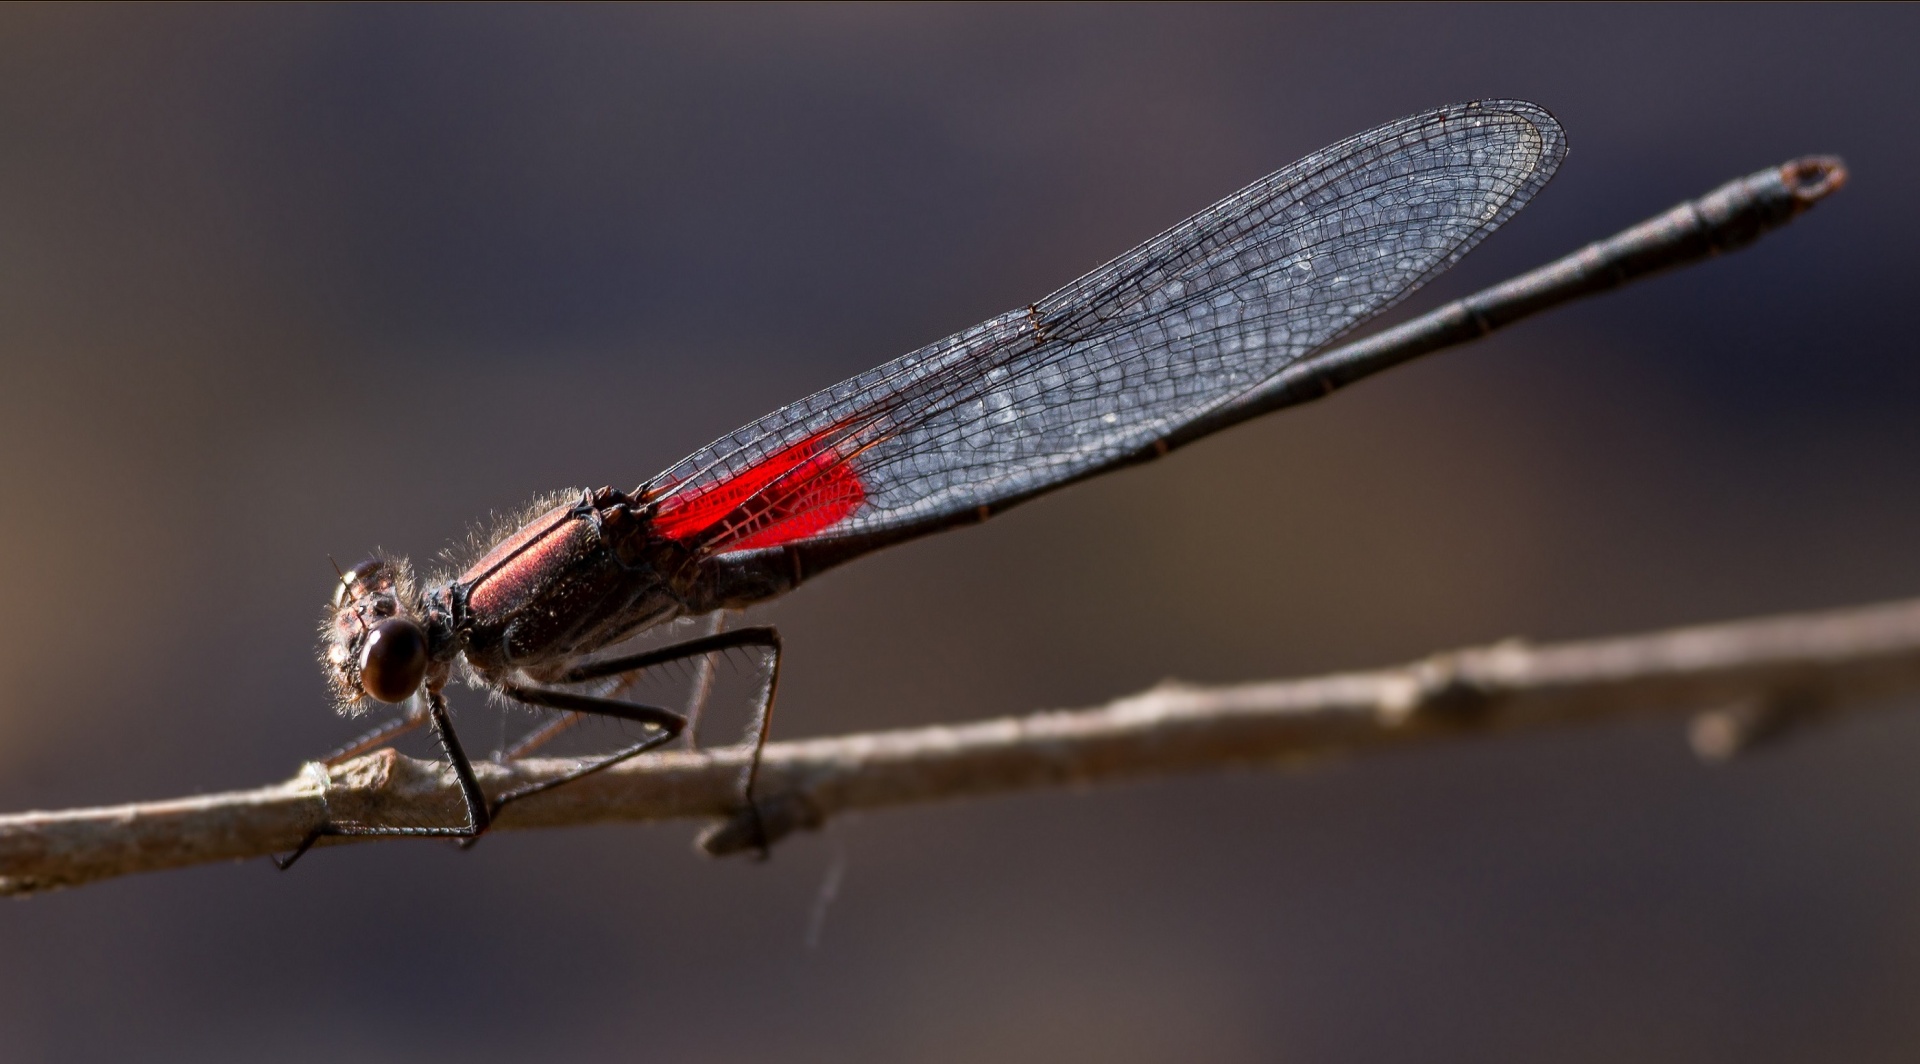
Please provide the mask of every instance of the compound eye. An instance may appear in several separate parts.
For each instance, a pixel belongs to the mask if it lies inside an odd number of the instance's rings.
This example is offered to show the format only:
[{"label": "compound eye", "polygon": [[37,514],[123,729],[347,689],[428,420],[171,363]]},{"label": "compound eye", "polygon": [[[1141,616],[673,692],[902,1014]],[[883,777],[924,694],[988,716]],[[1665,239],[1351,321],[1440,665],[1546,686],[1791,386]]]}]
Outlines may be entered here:
[{"label": "compound eye", "polygon": [[427,669],[428,658],[425,634],[418,624],[408,618],[392,617],[375,624],[364,639],[359,674],[360,686],[370,696],[384,703],[403,703],[417,690]]}]

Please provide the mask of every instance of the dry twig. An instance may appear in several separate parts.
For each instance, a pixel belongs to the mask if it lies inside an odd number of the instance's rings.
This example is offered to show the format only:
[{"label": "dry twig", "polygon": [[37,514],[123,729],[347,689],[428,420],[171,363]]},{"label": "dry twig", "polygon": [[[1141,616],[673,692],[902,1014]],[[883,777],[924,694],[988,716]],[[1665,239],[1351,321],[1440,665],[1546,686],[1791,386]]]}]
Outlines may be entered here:
[{"label": "dry twig", "polygon": [[[1704,757],[1723,757],[1811,717],[1920,689],[1920,599],[1896,603],[1539,647],[1513,642],[1449,653],[1388,670],[1216,688],[1167,685],[1097,708],[769,745],[765,754],[763,814],[772,835],[819,825],[833,814],[1052,786],[1082,786],[1170,773],[1285,764],[1411,742],[1648,714],[1697,714],[1692,739]],[[444,767],[382,750],[328,770],[312,764],[296,779],[263,789],[125,806],[0,816],[0,892],[18,895],[132,873],[288,851],[330,813],[341,821],[416,823],[455,815],[458,791]],[[497,826],[506,829],[676,818],[723,819],[702,841],[715,854],[744,849],[746,833],[736,811],[743,750],[649,755],[510,808]],[[478,767],[489,792],[562,773],[571,763],[552,759]]]}]

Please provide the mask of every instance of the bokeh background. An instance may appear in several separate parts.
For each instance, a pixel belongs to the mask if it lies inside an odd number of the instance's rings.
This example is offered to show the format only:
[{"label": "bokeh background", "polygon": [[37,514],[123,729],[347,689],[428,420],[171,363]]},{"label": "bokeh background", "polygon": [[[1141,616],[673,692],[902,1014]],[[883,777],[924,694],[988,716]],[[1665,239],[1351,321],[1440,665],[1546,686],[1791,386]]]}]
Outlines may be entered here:
[{"label": "bokeh background", "polygon": [[[1855,174],[1845,193],[1753,249],[1575,307],[969,529],[901,547],[831,574],[763,612],[789,641],[779,733],[788,737],[1096,703],[1165,679],[1237,681],[1369,666],[1510,635],[1554,640],[1920,593],[1920,368],[1913,341],[1918,16],[1909,8],[55,9],[0,13],[0,809],[101,804],[277,781],[355,731],[331,714],[312,648],[332,569],[379,546],[429,559],[489,514],[565,485],[632,485],[708,439],[781,403],[1042,293],[1245,182],[1341,136],[1437,103],[1498,94],[1539,100],[1566,123],[1573,153],[1539,201],[1420,299],[1423,307],[1537,264],[1733,177],[1806,152],[1843,153]],[[441,845],[374,845],[319,853],[285,877],[260,862],[138,877],[0,907],[0,1041],[9,1060],[681,1060],[1911,1060],[1920,1045],[1920,713],[1867,713],[1725,769],[1697,764],[1670,723],[1414,750],[1295,774],[1232,775],[870,815],[791,842],[764,866],[695,857],[686,825],[503,835],[465,855]],[[839,866],[838,893],[808,946],[822,885]]]}]

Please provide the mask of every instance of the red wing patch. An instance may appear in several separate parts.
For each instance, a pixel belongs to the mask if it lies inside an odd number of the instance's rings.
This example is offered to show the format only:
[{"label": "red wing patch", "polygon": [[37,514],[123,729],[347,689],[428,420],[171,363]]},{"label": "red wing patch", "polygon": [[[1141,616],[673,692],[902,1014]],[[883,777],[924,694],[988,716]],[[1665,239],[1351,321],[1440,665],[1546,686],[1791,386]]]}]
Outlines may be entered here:
[{"label": "red wing patch", "polygon": [[706,486],[688,495],[663,499],[652,523],[660,535],[683,542],[692,541],[715,553],[772,547],[807,538],[828,528],[851,514],[867,496],[851,463],[843,459],[826,440],[831,428],[776,453],[731,477]]}]

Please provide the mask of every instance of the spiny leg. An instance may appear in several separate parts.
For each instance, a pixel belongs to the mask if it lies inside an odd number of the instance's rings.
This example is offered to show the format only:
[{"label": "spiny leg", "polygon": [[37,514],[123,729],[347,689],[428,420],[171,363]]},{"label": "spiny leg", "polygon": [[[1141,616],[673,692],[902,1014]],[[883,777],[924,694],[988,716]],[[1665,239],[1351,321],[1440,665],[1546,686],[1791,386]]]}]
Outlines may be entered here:
[{"label": "spiny leg", "polygon": [[756,712],[757,728],[744,786],[744,801],[754,824],[756,847],[764,859],[767,853],[767,843],[756,799],[756,790],[763,750],[769,734],[776,695],[782,654],[782,643],[777,630],[770,626],[752,626],[708,635],[651,651],[588,662],[568,671],[558,682],[575,683],[616,675],[676,660],[742,647],[759,647],[771,652],[772,659],[764,695]]},{"label": "spiny leg", "polygon": [[[524,736],[500,754],[501,761],[509,761],[524,757],[585,721],[583,712],[571,711],[561,715]],[[685,713],[685,725],[681,733],[686,737],[690,748],[697,746],[696,728],[711,692],[714,671],[712,652],[700,656]],[[616,700],[638,680],[638,669],[610,691],[603,692],[602,697]],[[714,611],[708,635],[718,634],[724,630],[726,610]]]},{"label": "spiny leg", "polygon": [[655,729],[654,734],[604,757],[593,760],[557,777],[525,785],[508,791],[493,800],[490,812],[496,813],[507,804],[554,788],[595,773],[672,740],[680,734],[686,718],[670,710],[640,703],[526,686],[508,684],[500,688],[505,695],[525,704],[566,711],[567,715],[548,727],[556,730],[555,725],[571,726],[569,718],[576,720],[586,713],[644,724]]},{"label": "spiny leg", "polygon": [[320,759],[320,763],[330,767],[386,744],[417,729],[429,721],[430,713],[421,709],[417,703],[403,715],[388,721],[364,734]]},{"label": "spiny leg", "polygon": [[[686,712],[688,720],[685,732],[688,749],[698,749],[698,727],[711,693],[716,670],[713,654],[709,653],[699,658]],[[712,613],[707,636],[717,635],[725,631],[729,611],[717,610]]]},{"label": "spiny leg", "polygon": [[[509,753],[517,757],[576,725],[588,713],[650,725],[658,729],[656,734],[565,774],[507,792],[495,799],[490,810],[496,815],[505,804],[572,782],[669,742],[684,731],[689,719],[668,709],[629,701],[519,685],[505,685],[502,692],[525,704],[567,711],[565,715],[518,743]],[[762,751],[769,731],[772,706],[777,687],[781,647],[777,630],[765,626],[718,632],[654,650],[584,663],[563,674],[556,682],[577,683],[634,673],[669,662],[710,655],[739,647],[764,647],[774,653],[767,689],[756,714],[756,737],[744,789],[745,804],[754,821],[756,842],[764,856],[766,850],[755,793]],[[477,838],[462,843],[469,848]]]},{"label": "spiny leg", "polygon": [[[611,697],[596,697],[508,683],[500,688],[504,694],[527,705],[562,710],[560,716],[526,736],[503,753],[502,762],[520,758],[583,722],[590,714],[638,722],[656,729],[648,737],[560,776],[507,791],[492,802],[491,811],[496,815],[505,805],[590,775],[669,742],[682,733],[687,719],[663,708]],[[461,849],[468,849],[478,842],[478,837],[463,840]],[[630,680],[615,686],[614,691],[623,691],[631,686]]]},{"label": "spiny leg", "polygon": [[[686,721],[682,734],[688,739],[690,749],[697,746],[696,728],[711,692],[714,674],[713,651],[700,655],[686,710],[683,714]],[[586,718],[580,711],[565,713],[523,737],[500,754],[501,760],[508,761],[523,757],[580,724]],[[711,615],[712,619],[707,635],[712,636],[724,632],[728,610],[716,610]],[[603,693],[602,697],[616,698],[633,685],[640,670],[636,670],[612,690]]]},{"label": "spiny leg", "polygon": [[502,752],[500,758],[503,762],[521,758],[581,723],[585,718],[584,714],[576,711],[564,713],[530,733]]},{"label": "spiny leg", "polygon": [[427,694],[429,710],[421,716],[429,721],[455,774],[466,815],[466,824],[458,827],[428,827],[339,824],[329,819],[311,831],[293,853],[283,858],[274,856],[273,861],[283,871],[288,869],[321,838],[331,836],[360,837],[448,837],[468,840],[478,838],[491,826],[492,814],[471,763],[464,751],[452,726],[444,698],[437,691]]},{"label": "spiny leg", "polygon": [[[572,710],[563,712],[552,720],[540,726],[501,752],[500,761],[506,762],[522,758],[576,727],[586,719],[588,714],[582,711]],[[686,719],[682,734],[689,734],[705,695],[704,688],[697,688],[695,698]],[[600,697],[620,702],[619,695],[633,686],[638,674],[623,681]],[[703,666],[710,659],[702,659]]]}]

